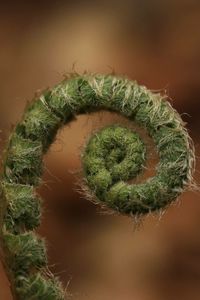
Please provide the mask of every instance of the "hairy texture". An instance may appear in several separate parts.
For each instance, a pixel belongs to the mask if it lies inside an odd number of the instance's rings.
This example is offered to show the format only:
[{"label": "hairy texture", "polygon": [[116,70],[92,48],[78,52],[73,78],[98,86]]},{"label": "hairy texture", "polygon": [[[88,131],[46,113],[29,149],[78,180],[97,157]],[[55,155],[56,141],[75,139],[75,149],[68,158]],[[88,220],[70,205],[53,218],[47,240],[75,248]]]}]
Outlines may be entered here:
[{"label": "hairy texture", "polygon": [[105,128],[96,133],[89,141],[82,155],[83,174],[92,194],[97,202],[124,214],[133,215],[145,214],[165,207],[173,201],[192,180],[192,169],[194,162],[194,155],[191,141],[179,115],[161,95],[153,93],[145,88],[130,80],[109,75],[75,75],[46,91],[29,105],[19,123],[10,137],[3,159],[3,173],[1,177],[1,239],[3,246],[5,263],[11,280],[13,294],[16,299],[25,300],[62,300],[65,296],[61,285],[57,278],[48,274],[45,241],[36,235],[35,230],[39,224],[41,213],[40,205],[41,201],[34,189],[41,181],[43,156],[54,140],[59,129],[74,118],[78,114],[91,112],[104,109],[117,112],[134,121],[145,128],[155,143],[160,159],[155,176],[139,184],[129,184],[128,180],[138,175],[145,164],[146,152],[145,141],[142,141],[138,134],[127,128],[116,124]]}]

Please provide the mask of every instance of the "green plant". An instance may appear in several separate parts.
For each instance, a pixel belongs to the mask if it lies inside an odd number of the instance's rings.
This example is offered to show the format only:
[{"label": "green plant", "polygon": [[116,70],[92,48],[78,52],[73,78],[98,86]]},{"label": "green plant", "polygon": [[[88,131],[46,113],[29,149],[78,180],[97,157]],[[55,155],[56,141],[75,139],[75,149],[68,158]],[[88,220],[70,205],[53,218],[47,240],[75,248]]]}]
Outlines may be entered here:
[{"label": "green plant", "polygon": [[130,215],[142,215],[166,207],[181,193],[185,186],[191,183],[194,155],[192,144],[184,125],[179,115],[159,93],[153,93],[142,86],[125,78],[116,77],[111,75],[91,75],[87,74],[82,76],[78,75],[73,75],[56,86],[52,89],[46,91],[29,105],[25,111],[22,120],[18,123],[10,137],[3,159],[3,171],[1,181],[1,241],[4,253],[4,259],[12,287],[13,295],[16,299],[35,299],[59,300],[64,299],[63,289],[57,278],[48,275],[45,242],[34,232],[40,221],[40,200],[34,189],[41,181],[43,156],[54,140],[59,129],[78,115],[104,109],[117,112],[134,121],[145,128],[154,141],[158,152],[160,161],[157,167],[156,175],[143,183],[133,185],[124,182],[139,174],[145,162],[145,145],[138,134],[125,127],[114,125],[105,128],[95,134],[88,143],[82,156],[83,170],[85,180],[97,202],[102,203],[111,209]]}]

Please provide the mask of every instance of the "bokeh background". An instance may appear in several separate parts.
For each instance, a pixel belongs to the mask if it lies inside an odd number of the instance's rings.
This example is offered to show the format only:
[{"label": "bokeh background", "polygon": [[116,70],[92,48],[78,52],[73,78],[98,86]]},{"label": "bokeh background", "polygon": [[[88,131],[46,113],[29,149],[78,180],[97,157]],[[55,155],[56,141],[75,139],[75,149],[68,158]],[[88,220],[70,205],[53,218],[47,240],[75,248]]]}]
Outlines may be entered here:
[{"label": "bokeh background", "polygon": [[[114,71],[118,74],[126,75],[153,90],[160,90],[167,93],[173,106],[180,112],[194,141],[197,159],[195,178],[199,182],[200,103],[200,2],[196,0],[160,0],[70,1],[5,1],[1,3],[0,12],[0,120],[1,154],[13,124],[19,120],[27,101],[32,99],[36,93],[59,82],[68,73],[73,71],[82,72],[108,73]],[[44,185],[38,190],[44,199],[44,210],[42,223],[38,231],[48,241],[49,269],[59,276],[72,299],[81,300],[85,299],[104,300],[200,300],[200,208],[199,193],[195,191],[186,191],[176,204],[168,208],[164,215],[159,214],[145,217],[139,224],[130,218],[100,213],[98,207],[91,203],[79,192],[80,152],[88,136],[93,130],[121,119],[116,115],[103,112],[98,114],[80,116],[58,134],[57,140],[45,157]],[[1,265],[0,268],[0,300],[12,300],[9,285]]]}]

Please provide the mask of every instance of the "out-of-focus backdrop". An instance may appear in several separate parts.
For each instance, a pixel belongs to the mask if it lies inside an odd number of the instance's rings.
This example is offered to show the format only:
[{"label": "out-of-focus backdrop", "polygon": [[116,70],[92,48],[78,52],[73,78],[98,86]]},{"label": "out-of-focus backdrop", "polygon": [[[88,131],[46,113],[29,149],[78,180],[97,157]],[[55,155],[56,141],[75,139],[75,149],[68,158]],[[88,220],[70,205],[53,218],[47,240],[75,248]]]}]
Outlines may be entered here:
[{"label": "out-of-focus backdrop", "polygon": [[[3,1],[0,10],[0,121],[1,153],[5,144],[12,126],[20,119],[26,103],[34,97],[35,93],[54,85],[61,80],[65,74],[74,70],[81,72],[85,71],[107,73],[114,71],[118,74],[123,74],[145,85],[150,89],[166,91],[172,104],[181,114],[195,143],[197,159],[197,169],[195,176],[197,182],[199,177],[200,107],[200,2],[196,0],[160,0],[70,1]],[[46,167],[44,176],[45,184],[39,191],[44,199],[44,211],[42,223],[38,231],[48,241],[49,264],[51,271],[58,275],[73,299],[80,300],[86,299],[103,300],[200,300],[200,201],[198,192],[186,191],[177,203],[169,208],[161,218],[157,215],[146,217],[138,228],[131,218],[100,214],[98,208],[79,194],[77,182],[81,165],[80,160],[80,152],[88,135],[94,130],[106,124],[120,121],[118,116],[103,112],[104,113],[80,116],[73,122],[62,130],[45,158]],[[12,300],[6,276],[0,264],[0,300]]]}]

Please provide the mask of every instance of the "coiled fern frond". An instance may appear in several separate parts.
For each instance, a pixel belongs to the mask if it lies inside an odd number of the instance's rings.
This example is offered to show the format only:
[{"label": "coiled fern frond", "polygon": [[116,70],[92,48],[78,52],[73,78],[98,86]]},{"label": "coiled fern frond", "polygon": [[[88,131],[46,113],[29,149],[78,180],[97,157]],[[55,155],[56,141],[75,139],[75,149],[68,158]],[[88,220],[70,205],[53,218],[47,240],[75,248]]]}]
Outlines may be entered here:
[{"label": "coiled fern frond", "polygon": [[41,215],[40,208],[40,199],[35,190],[40,183],[43,169],[43,157],[53,142],[59,129],[80,114],[101,110],[107,110],[116,112],[137,123],[146,129],[156,146],[160,161],[156,169],[156,175],[139,184],[131,184],[126,181],[137,176],[144,166],[146,155],[146,147],[139,134],[124,126],[114,125],[104,128],[91,137],[82,155],[83,172],[87,183],[97,202],[102,203],[109,208],[128,215],[141,215],[164,208],[177,198],[183,190],[192,181],[192,172],[194,161],[194,154],[191,140],[179,115],[161,95],[154,93],[130,80],[110,75],[75,75],[46,91],[29,105],[25,111],[21,121],[17,124],[10,137],[3,161],[3,172],[1,178],[1,240],[3,247],[5,264],[8,271],[14,298],[22,300],[64,300],[64,293],[61,285],[57,278],[48,275],[46,248],[44,240],[36,235],[35,230],[39,224]]}]

